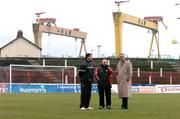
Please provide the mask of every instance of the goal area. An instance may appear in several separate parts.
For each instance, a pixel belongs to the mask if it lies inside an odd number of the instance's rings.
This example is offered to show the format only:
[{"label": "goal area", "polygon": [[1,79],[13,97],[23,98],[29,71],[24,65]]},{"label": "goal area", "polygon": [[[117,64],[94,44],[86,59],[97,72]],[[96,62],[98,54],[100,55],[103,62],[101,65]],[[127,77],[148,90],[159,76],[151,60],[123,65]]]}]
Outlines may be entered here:
[{"label": "goal area", "polygon": [[47,66],[39,65],[21,65],[11,64],[9,70],[9,77],[10,91],[11,93],[12,85],[12,84],[21,83],[46,83],[51,84],[55,83],[62,84],[76,84],[77,68],[74,66],[53,66],[45,65]]}]

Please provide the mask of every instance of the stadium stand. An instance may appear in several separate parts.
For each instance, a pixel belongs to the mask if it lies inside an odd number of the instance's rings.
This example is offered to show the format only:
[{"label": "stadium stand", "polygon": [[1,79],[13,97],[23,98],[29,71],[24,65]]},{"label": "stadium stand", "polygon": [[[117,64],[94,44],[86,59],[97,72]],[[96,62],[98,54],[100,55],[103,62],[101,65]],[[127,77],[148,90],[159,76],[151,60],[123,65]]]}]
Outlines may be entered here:
[{"label": "stadium stand", "polygon": [[21,58],[0,58],[0,66],[9,66],[11,64],[25,64],[29,65],[32,63],[29,63],[27,59]]},{"label": "stadium stand", "polygon": [[[155,84],[180,84],[180,59],[162,59],[160,60],[156,59],[152,59],[153,61],[153,69],[151,69],[151,66],[149,60],[144,58],[129,58],[128,61],[129,59],[132,63],[133,67],[133,72],[132,83],[135,84],[150,84],[148,83]],[[14,72],[15,76],[14,74],[15,80],[14,78],[13,82],[20,83],[62,83],[62,77],[64,77],[62,73],[58,72],[50,72],[52,71],[45,72],[39,71],[35,72],[31,72],[25,71],[20,73]],[[9,82],[9,71],[8,66],[11,64],[15,64],[38,65],[42,65],[43,63],[43,59],[41,58],[0,58],[0,66],[1,64],[0,73],[0,82]],[[45,58],[45,65],[64,66],[65,64],[65,60],[67,60],[67,65],[70,66],[74,66],[79,67],[79,64],[85,59],[81,58]],[[110,65],[112,68],[115,71],[118,60],[117,58],[106,58],[110,61]],[[63,74],[68,76],[68,83],[73,83],[73,71],[69,70],[67,71]],[[93,61],[95,67],[98,66],[103,58],[94,58]],[[116,76],[114,71],[113,75],[113,83],[116,83]],[[140,74],[138,78],[138,74],[137,69],[139,68],[140,70]],[[162,68],[162,76],[160,76],[160,68]],[[77,75],[77,83],[79,83],[79,79]]]}]

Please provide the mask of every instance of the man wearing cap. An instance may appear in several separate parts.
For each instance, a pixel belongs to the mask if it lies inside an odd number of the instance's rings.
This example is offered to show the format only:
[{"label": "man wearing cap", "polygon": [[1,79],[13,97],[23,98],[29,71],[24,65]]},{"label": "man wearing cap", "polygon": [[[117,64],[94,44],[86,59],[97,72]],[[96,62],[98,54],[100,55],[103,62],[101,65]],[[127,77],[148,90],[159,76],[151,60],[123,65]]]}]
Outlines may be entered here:
[{"label": "man wearing cap", "polygon": [[93,108],[89,106],[90,101],[91,97],[91,86],[93,81],[94,73],[94,67],[92,63],[92,55],[91,53],[87,53],[85,57],[85,61],[84,61],[80,64],[79,71],[78,70],[80,79],[81,87],[81,91],[80,102],[80,106],[81,110],[92,110]]},{"label": "man wearing cap", "polygon": [[132,70],[132,66],[131,62],[126,60],[124,54],[120,54],[119,57],[119,63],[118,61],[116,72],[117,70],[117,76],[118,92],[119,98],[123,100],[122,101],[121,109],[128,109],[128,99],[131,95],[131,84]]}]

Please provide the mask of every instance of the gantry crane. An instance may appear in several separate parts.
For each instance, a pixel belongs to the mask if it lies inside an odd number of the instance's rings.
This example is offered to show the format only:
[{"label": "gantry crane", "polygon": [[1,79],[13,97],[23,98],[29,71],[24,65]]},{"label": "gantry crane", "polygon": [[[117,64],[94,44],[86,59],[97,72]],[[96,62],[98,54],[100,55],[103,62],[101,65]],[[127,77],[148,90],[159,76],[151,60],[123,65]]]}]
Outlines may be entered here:
[{"label": "gantry crane", "polygon": [[33,23],[33,30],[35,42],[35,44],[41,48],[42,46],[42,33],[46,33],[51,34],[60,35],[64,36],[71,37],[75,38],[76,41],[78,38],[81,39],[81,43],[79,55],[80,57],[83,48],[83,46],[86,54],[85,38],[86,40],[87,36],[87,33],[85,32],[79,31],[79,29],[78,28],[70,29],[59,27],[57,27],[56,23],[56,19],[54,18],[40,18],[40,15],[46,13],[44,12],[39,12],[41,13],[36,13],[37,16],[36,23]]},{"label": "gantry crane", "polygon": [[166,29],[168,27],[166,26],[165,25],[163,21],[163,17],[162,16],[158,16],[144,17],[144,19],[133,16],[123,13],[119,11],[119,8],[121,1],[117,2],[116,0],[115,4],[116,3],[118,7],[118,11],[113,13],[114,24],[115,28],[115,53],[117,58],[122,52],[122,31],[123,23],[127,23],[133,25],[141,27],[148,29],[152,31],[152,37],[149,51],[148,58],[150,58],[152,49],[153,42],[155,39],[158,51],[158,58],[160,58],[160,54],[159,41],[159,37],[157,37],[158,31],[158,22],[162,22]]}]

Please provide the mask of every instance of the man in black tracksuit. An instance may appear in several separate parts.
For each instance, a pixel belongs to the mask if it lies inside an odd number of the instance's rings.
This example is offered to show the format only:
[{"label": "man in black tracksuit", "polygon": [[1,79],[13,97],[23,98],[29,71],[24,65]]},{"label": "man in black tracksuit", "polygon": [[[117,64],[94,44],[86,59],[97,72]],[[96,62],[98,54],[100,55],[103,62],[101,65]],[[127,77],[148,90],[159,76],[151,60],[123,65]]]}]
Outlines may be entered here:
[{"label": "man in black tracksuit", "polygon": [[89,106],[91,95],[91,85],[93,81],[94,71],[94,67],[92,63],[91,64],[92,59],[92,55],[91,53],[87,53],[86,56],[86,57],[85,61],[80,64],[79,70],[79,74],[81,86],[81,93],[80,106],[81,110],[93,109],[93,108]]},{"label": "man in black tracksuit", "polygon": [[112,76],[112,72],[111,68],[107,65],[107,60],[105,59],[103,60],[102,61],[100,66],[96,68],[95,75],[98,85],[99,99],[99,109],[103,109],[105,107],[104,100],[104,95],[105,93],[106,101],[106,107],[107,109],[111,109],[111,90]]}]

